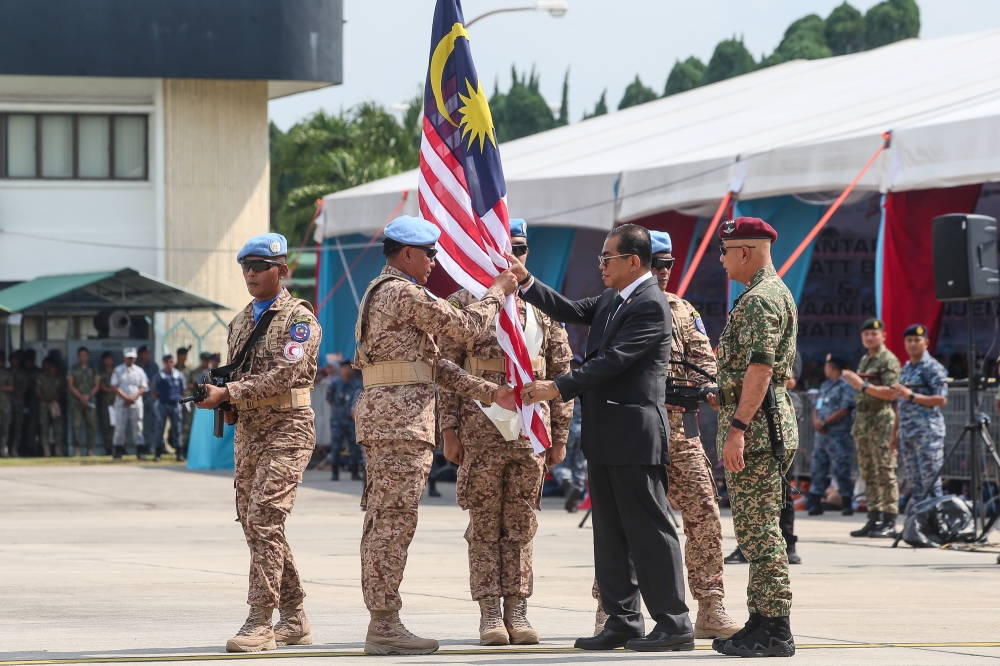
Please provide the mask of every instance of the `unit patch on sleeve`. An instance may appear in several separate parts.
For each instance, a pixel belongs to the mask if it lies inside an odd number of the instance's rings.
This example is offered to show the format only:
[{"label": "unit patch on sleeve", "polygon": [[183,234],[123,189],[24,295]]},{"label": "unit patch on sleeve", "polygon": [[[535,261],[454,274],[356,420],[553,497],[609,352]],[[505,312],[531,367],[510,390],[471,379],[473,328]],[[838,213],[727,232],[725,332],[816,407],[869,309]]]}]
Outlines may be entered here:
[{"label": "unit patch on sleeve", "polygon": [[289,341],[284,348],[284,355],[287,360],[293,362],[297,362],[303,358],[304,354],[304,348],[300,343],[293,341]]},{"label": "unit patch on sleeve", "polygon": [[290,336],[293,341],[301,343],[309,339],[311,331],[309,325],[304,322],[299,322],[292,325],[290,331]]},{"label": "unit patch on sleeve", "polygon": [[707,332],[701,316],[696,310],[692,314],[695,325],[698,331],[704,335],[707,335]]}]

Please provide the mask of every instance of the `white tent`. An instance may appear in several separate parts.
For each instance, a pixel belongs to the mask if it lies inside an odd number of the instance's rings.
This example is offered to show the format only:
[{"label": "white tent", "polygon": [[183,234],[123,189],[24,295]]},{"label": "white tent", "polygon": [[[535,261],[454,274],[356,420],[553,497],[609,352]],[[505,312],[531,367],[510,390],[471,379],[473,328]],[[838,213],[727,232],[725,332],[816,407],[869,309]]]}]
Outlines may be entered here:
[{"label": "white tent", "polygon": [[[629,221],[670,209],[708,215],[729,188],[745,199],[786,194],[837,192],[847,186],[882,143],[882,132],[892,131],[892,143],[858,185],[860,191],[902,191],[1000,180],[1000,31],[929,40],[908,40],[868,52],[814,61],[795,61],[501,145],[511,213],[537,225],[609,229],[615,221]],[[417,174],[415,170],[326,196],[318,235],[329,237],[352,233],[375,233],[405,198],[401,212],[417,213]]]}]

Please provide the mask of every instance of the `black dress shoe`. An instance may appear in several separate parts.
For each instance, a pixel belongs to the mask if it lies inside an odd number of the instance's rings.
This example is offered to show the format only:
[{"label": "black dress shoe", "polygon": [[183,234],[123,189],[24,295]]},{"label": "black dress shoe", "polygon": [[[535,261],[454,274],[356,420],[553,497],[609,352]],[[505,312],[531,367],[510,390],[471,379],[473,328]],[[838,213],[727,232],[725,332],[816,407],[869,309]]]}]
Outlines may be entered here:
[{"label": "black dress shoe", "polygon": [[732,553],[724,558],[724,564],[748,564],[748,561],[743,554],[740,548],[738,546],[737,549]]},{"label": "black dress shoe", "polygon": [[654,630],[644,637],[630,639],[626,645],[626,649],[637,651],[654,651],[658,652],[675,651],[685,651],[694,650],[695,645],[693,633],[676,634],[663,631]]},{"label": "black dress shoe", "polygon": [[641,637],[623,634],[605,629],[595,636],[579,638],[574,642],[574,647],[578,649],[591,650],[611,650],[624,647],[631,641]]}]

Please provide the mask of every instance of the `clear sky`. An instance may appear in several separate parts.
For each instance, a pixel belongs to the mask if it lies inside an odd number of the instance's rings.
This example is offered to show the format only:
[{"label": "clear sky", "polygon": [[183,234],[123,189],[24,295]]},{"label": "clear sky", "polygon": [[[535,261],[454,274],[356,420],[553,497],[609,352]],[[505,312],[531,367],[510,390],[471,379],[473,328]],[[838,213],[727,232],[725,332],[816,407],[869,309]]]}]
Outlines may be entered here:
[{"label": "clear sky", "polygon": [[[842,0],[568,0],[570,9],[563,18],[553,18],[544,12],[523,12],[490,16],[470,28],[473,57],[488,95],[498,78],[502,90],[509,88],[512,63],[520,72],[535,66],[541,77],[541,91],[550,105],[559,105],[563,76],[569,67],[570,122],[576,122],[592,107],[606,87],[609,110],[616,109],[625,88],[638,73],[644,84],[662,94],[666,78],[675,61],[695,55],[707,63],[717,42],[739,34],[756,59],[774,50],[790,22],[812,12],[825,18]],[[388,106],[410,99],[422,86],[426,74],[434,0],[344,0],[344,84],[270,102],[270,117],[282,130],[320,109],[336,112],[370,99]],[[921,13],[921,38],[932,38],[1000,28],[1000,0],[917,0]],[[466,20],[494,8],[533,5],[535,0],[466,0],[463,4]],[[851,4],[863,12],[878,0],[851,0]]]}]

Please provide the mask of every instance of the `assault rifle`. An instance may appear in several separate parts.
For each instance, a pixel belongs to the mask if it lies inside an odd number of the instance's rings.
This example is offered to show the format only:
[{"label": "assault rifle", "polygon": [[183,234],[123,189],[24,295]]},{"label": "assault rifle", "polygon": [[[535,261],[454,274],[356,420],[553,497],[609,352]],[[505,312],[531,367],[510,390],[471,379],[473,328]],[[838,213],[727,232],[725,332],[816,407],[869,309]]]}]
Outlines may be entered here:
[{"label": "assault rifle", "polygon": [[[214,386],[224,388],[230,379],[229,374],[218,376],[215,375],[215,369],[205,377],[205,384],[194,384],[193,394],[180,400],[181,403],[193,402],[196,403],[204,401],[207,397],[207,391],[206,384],[210,384]],[[229,402],[225,402],[214,408],[214,414],[213,435],[217,438],[222,438],[224,430],[224,416],[225,412],[231,410],[231,406]]]},{"label": "assault rifle", "polygon": [[[695,385],[693,380],[683,377],[668,374],[666,378],[666,404],[684,408],[683,421],[686,438],[700,437],[700,430],[698,420],[698,412],[700,403],[706,400],[708,394],[718,392],[717,386],[711,386],[700,388]],[[670,362],[671,364],[684,366],[708,378],[714,382],[716,378],[696,365],[684,360]]]}]

